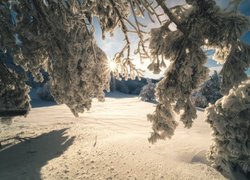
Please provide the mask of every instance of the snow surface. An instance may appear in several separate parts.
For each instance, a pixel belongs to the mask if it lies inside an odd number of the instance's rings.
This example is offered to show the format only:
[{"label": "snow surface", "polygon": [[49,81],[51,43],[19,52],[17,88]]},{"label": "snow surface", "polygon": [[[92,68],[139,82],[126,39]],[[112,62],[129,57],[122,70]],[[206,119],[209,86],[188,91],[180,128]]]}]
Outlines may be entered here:
[{"label": "snow surface", "polygon": [[210,166],[205,157],[206,150],[209,148],[211,141],[209,125],[204,122],[205,116],[204,112],[198,110],[198,117],[192,129],[186,129],[180,124],[172,140],[160,141],[153,145],[148,143],[148,138],[151,131],[151,124],[146,119],[146,115],[154,111],[155,104],[140,101],[136,96],[125,95],[116,92],[109,94],[104,103],[98,102],[94,100],[93,105],[90,111],[81,114],[79,118],[75,118],[70,111],[65,105],[58,105],[50,104],[46,108],[43,101],[41,108],[38,101],[27,118],[17,117],[11,126],[0,125],[0,140],[18,135],[21,137],[31,137],[32,139],[28,142],[8,141],[3,144],[3,148],[0,152],[0,179],[46,179],[53,180],[70,179],[74,180],[79,179],[91,179],[95,180],[102,179],[165,179],[169,180],[174,179],[209,179],[225,179]]}]

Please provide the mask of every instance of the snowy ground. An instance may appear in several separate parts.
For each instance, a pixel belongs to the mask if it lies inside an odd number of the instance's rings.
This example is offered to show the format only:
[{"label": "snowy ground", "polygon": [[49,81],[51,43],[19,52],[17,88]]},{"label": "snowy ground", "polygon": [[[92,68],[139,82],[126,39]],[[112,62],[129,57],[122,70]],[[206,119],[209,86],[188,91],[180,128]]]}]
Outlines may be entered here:
[{"label": "snowy ground", "polygon": [[154,111],[154,104],[143,102],[134,96],[130,96],[117,93],[113,93],[108,97],[104,103],[94,102],[91,110],[83,114],[78,118],[73,117],[69,109],[64,105],[58,105],[50,104],[47,108],[44,103],[34,102],[34,107],[27,118],[17,118],[12,125],[8,127],[1,125],[0,140],[18,135],[22,137],[33,137],[29,142],[10,141],[5,143],[3,148],[0,152],[0,180],[11,179],[29,180],[44,179],[55,180],[68,179],[72,180],[81,179],[91,179],[95,180],[102,179],[165,179],[169,180],[174,179],[178,179],[182,180],[187,179],[205,179],[209,180],[214,179],[223,179],[223,177],[207,164],[205,153],[211,143],[210,130],[209,126],[204,121],[204,112],[198,111],[198,117],[193,128],[189,130],[183,128],[181,124],[178,128],[175,135],[171,140],[161,141],[153,145],[149,144],[147,139],[151,130],[151,124],[146,121],[146,114]]}]

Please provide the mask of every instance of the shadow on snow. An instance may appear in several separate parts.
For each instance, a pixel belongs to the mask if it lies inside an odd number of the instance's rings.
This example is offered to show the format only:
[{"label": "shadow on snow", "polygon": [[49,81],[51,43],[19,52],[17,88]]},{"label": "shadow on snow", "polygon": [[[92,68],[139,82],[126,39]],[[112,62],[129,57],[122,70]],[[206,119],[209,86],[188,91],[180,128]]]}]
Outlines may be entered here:
[{"label": "shadow on snow", "polygon": [[62,155],[72,144],[75,138],[76,137],[70,137],[63,135],[67,129],[62,129],[60,130],[55,130],[45,134],[40,135],[29,142],[23,142],[19,143],[1,151],[0,152],[0,180],[9,179],[34,179],[38,180],[42,178],[40,172],[42,167],[47,164],[47,162]]}]

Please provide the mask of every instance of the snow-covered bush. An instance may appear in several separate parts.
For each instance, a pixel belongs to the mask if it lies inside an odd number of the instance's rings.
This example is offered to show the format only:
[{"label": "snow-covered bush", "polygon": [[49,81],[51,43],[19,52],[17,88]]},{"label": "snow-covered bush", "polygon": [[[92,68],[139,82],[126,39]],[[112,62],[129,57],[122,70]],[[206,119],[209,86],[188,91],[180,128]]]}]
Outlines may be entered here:
[{"label": "snow-covered bush", "polygon": [[222,95],[220,92],[221,78],[215,70],[214,73],[212,76],[210,76],[209,80],[205,81],[199,88],[192,93],[191,98],[192,103],[197,107],[199,107],[203,108],[207,107],[209,103],[213,104],[219,99],[223,96]]},{"label": "snow-covered bush", "polygon": [[54,101],[54,99],[51,93],[50,87],[51,88],[49,83],[48,82],[41,87],[37,89],[37,94],[40,99],[47,101]]},{"label": "snow-covered bush", "polygon": [[209,154],[208,155],[209,159],[212,161],[212,165],[225,176],[231,179],[250,179],[250,79],[241,83],[239,87],[235,87],[230,90],[229,94],[216,102],[215,105],[211,105],[206,109],[208,116],[206,121],[209,123],[213,131],[213,138],[214,144],[211,145]]},{"label": "snow-covered bush", "polygon": [[149,78],[147,81],[148,84],[143,87],[139,95],[140,99],[143,101],[151,101],[155,100],[155,84],[153,83],[152,82]]},{"label": "snow-covered bush", "polygon": [[214,70],[214,74],[211,76],[210,76],[209,80],[205,81],[201,86],[200,88],[200,92],[205,96],[208,102],[213,104],[219,99],[222,97],[221,91],[221,87],[222,79],[220,75],[215,71]]},{"label": "snow-covered bush", "polygon": [[208,102],[206,97],[200,92],[198,91],[199,92],[195,91],[197,92],[193,92],[191,96],[191,100],[195,107],[197,107],[204,108],[208,106]]}]

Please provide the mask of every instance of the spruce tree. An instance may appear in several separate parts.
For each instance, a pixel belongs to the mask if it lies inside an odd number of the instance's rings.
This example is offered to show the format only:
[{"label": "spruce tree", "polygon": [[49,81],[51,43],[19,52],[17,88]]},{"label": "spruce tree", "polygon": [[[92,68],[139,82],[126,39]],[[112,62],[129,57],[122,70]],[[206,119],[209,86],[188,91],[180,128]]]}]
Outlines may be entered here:
[{"label": "spruce tree", "polygon": [[220,92],[221,78],[217,72],[215,70],[211,77],[206,81],[201,85],[200,85],[198,89],[193,92],[192,93],[191,98],[192,102],[196,107],[200,107],[203,108],[207,107],[209,103],[214,104],[217,100],[221,98],[222,96]]},{"label": "spruce tree", "polygon": [[139,96],[142,101],[154,101],[155,99],[155,84],[151,82],[153,81],[151,79],[147,79],[147,84],[144,86],[143,87],[139,95]]}]

